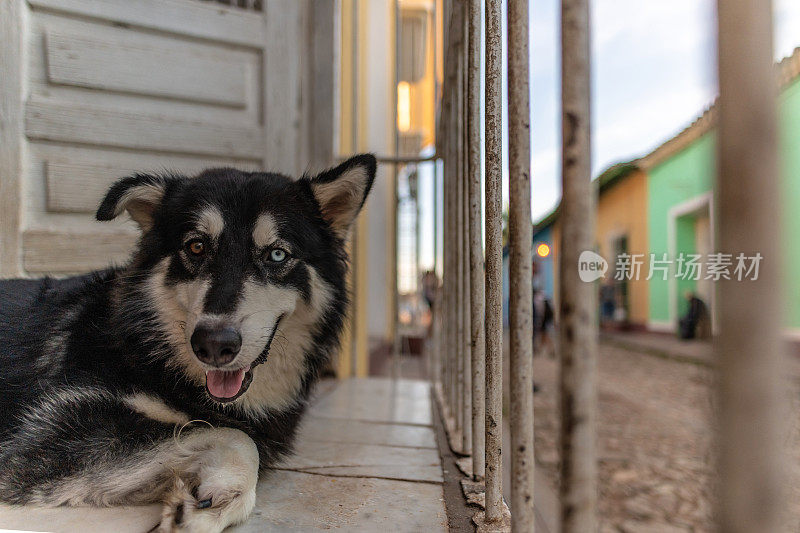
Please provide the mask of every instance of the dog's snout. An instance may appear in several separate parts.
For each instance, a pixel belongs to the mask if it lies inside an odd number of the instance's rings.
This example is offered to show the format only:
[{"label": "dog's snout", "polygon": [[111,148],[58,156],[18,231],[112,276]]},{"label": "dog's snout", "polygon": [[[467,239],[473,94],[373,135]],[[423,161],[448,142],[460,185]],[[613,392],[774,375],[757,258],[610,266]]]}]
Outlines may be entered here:
[{"label": "dog's snout", "polygon": [[241,349],[242,339],[240,332],[231,326],[218,327],[198,325],[195,329],[191,337],[191,345],[194,352],[198,359],[205,363],[216,366],[222,366],[229,363],[234,359]]}]

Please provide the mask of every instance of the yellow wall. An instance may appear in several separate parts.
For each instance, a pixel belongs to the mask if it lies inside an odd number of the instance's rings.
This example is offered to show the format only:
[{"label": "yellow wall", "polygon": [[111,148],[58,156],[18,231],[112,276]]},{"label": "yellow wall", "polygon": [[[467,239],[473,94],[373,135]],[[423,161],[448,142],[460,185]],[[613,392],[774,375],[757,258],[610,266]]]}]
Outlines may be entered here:
[{"label": "yellow wall", "polygon": [[[354,129],[356,125],[352,119],[355,115],[355,104],[353,96],[354,71],[353,66],[353,10],[354,4],[353,0],[342,0],[340,5],[339,22],[340,34],[339,81],[339,115],[338,134],[339,142],[338,151],[342,154],[354,153],[356,149],[354,141]],[[350,377],[353,364],[353,355],[355,350],[354,325],[354,316],[351,308],[346,321],[341,343],[341,347],[334,363],[337,375],[341,377]],[[353,286],[352,271],[348,277],[348,288],[352,291]],[[353,249],[352,243],[348,243],[348,253],[352,253]],[[354,264],[358,258],[353,258]]]},{"label": "yellow wall", "polygon": [[[364,26],[368,23],[364,8],[360,9],[356,0],[342,0],[340,4],[339,95],[339,134],[338,151],[340,155],[351,155],[363,151],[367,111],[362,99],[367,89],[364,73],[364,55],[362,51],[369,45]],[[367,205],[355,223],[348,248],[351,258],[351,270],[348,276],[348,286],[351,292],[352,299],[339,353],[335,363],[337,375],[343,378],[354,376],[362,377],[368,375],[367,291],[366,271],[368,260],[367,223]],[[387,120],[392,121],[388,113]]]},{"label": "yellow wall", "polygon": [[[597,204],[596,237],[600,255],[609,260],[609,272],[614,272],[612,243],[615,238],[626,235],[628,240],[628,254],[649,254],[647,238],[647,174],[640,170],[635,170],[601,193]],[[648,318],[648,288],[646,278],[649,256],[645,255],[640,278],[629,282],[629,322],[639,325],[646,325]]]},{"label": "yellow wall", "polygon": [[437,58],[443,53],[438,48],[440,44],[437,38],[437,27],[438,19],[435,12],[435,2],[431,0],[398,0],[400,11],[427,12],[425,71],[424,76],[414,83],[410,83],[410,124],[409,131],[420,135],[422,147],[433,145],[435,141],[435,118],[437,67]]},{"label": "yellow wall", "polygon": [[[424,146],[433,143],[435,117],[434,108],[440,57],[439,12],[436,0],[391,0],[372,0],[368,1],[341,0],[339,14],[340,40],[338,110],[338,153],[344,155],[369,151],[381,156],[393,156],[397,130],[395,52],[396,8],[422,10],[428,13],[426,67],[424,77],[410,86],[410,132],[419,133]],[[339,377],[368,375],[368,346],[375,341],[388,342],[394,337],[395,296],[392,281],[395,275],[395,168],[388,164],[381,164],[371,198],[357,222],[353,237],[351,264],[355,275],[350,276],[353,298],[353,305],[336,367]],[[386,314],[385,331],[377,331],[375,316]],[[385,276],[367,275],[386,268]],[[385,298],[375,303],[377,293],[386,293]]]}]

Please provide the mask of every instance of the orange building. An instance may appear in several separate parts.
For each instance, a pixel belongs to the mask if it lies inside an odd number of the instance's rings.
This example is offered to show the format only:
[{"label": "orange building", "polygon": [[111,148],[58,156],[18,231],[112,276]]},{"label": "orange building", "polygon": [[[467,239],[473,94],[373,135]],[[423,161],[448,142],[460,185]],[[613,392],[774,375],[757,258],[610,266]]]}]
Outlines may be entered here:
[{"label": "orange building", "polygon": [[621,254],[642,254],[642,262],[641,273],[638,279],[626,280],[615,280],[618,306],[617,317],[627,324],[636,327],[645,327],[648,320],[648,283],[646,279],[648,265],[647,186],[647,174],[633,162],[613,165],[597,179],[598,189],[597,213],[595,231],[597,252],[609,262],[608,278],[614,278],[616,258]]},{"label": "orange building", "polygon": [[[635,328],[646,327],[649,312],[648,289],[646,278],[648,265],[647,186],[647,174],[639,168],[636,161],[613,165],[594,181],[598,191],[596,224],[595,229],[596,251],[610,263],[606,278],[614,280],[616,258],[621,254],[642,254],[642,265],[639,279],[629,280],[615,280],[617,299],[616,321]],[[549,245],[550,257],[536,258],[539,282],[546,294],[558,302],[558,281],[559,241],[561,232],[560,209],[556,209],[534,226],[534,250],[542,243]]]}]

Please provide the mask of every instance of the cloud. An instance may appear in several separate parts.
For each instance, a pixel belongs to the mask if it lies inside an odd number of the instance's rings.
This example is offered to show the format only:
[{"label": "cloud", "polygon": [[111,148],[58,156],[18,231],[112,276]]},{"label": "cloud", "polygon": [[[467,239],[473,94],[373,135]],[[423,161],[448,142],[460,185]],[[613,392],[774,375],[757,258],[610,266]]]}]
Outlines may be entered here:
[{"label": "cloud", "polygon": [[[595,175],[614,162],[643,155],[687,125],[713,98],[715,92],[714,59],[714,0],[673,0],[669,1],[615,0],[597,0],[592,4],[593,88],[593,171]],[[533,16],[541,29],[534,45],[548,59],[534,58],[533,109],[533,146],[536,154],[532,159],[534,187],[532,213],[536,220],[556,204],[560,195],[560,137],[558,121],[559,111],[559,74],[557,61],[549,61],[550,57],[558,57],[558,42],[541,24],[551,24],[557,29],[558,17],[552,5],[559,5],[551,0],[534,5]]]},{"label": "cloud", "polygon": [[599,156],[595,158],[594,171],[595,175],[618,161],[632,159],[644,155],[688,126],[713,100],[713,91],[701,86],[694,86],[676,92],[664,87],[645,96],[620,112],[616,119],[605,123],[596,130],[593,138],[595,151]]},{"label": "cloud", "polygon": [[800,45],[800,6],[796,0],[776,0],[774,6],[775,33],[774,38],[775,57],[778,59],[789,55],[793,52],[794,48]]},{"label": "cloud", "polygon": [[532,217],[535,222],[548,213],[556,204],[561,192],[559,179],[560,173],[560,151],[552,147],[551,149],[534,153],[532,157]]}]

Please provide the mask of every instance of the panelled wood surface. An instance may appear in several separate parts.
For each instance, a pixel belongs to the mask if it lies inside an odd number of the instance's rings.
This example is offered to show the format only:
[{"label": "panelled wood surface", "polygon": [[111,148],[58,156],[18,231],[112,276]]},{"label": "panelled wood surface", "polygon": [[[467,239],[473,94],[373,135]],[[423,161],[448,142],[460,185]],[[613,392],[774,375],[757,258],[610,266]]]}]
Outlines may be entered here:
[{"label": "panelled wood surface", "polygon": [[[120,162],[113,165],[104,165],[99,163],[75,163],[49,162],[45,163],[47,211],[55,213],[94,213],[109,187],[119,179],[137,172],[171,172],[164,166],[152,165],[142,160],[142,163],[125,165]],[[235,163],[201,159],[190,162],[181,162],[180,173],[191,176],[203,169],[216,167],[233,166],[242,170],[248,170],[249,164],[245,161]]]},{"label": "panelled wood surface", "polygon": [[305,43],[304,18],[308,5],[304,2],[293,0],[269,0],[264,7],[268,35],[293,35],[295,39],[274,38],[264,50],[264,70],[268,78],[265,89],[265,120],[271,134],[265,137],[265,146],[269,165],[271,170],[293,174],[298,169],[305,168],[306,163],[300,161],[301,134],[302,122],[302,92],[301,75],[303,67],[309,59],[300,43]]},{"label": "panelled wood surface", "polygon": [[108,21],[128,26],[153,29],[171,33],[182,34],[198,38],[259,48],[265,46],[265,22],[261,13],[250,12],[217,4],[211,4],[190,0],[27,0],[31,7]]},{"label": "panelled wood surface", "polygon": [[22,21],[24,5],[22,0],[5,0],[0,3],[0,276],[17,275],[19,268],[19,229],[21,212],[19,202],[22,177],[22,162],[21,155],[23,119],[22,106]]},{"label": "panelled wood surface", "polygon": [[92,233],[88,234],[37,230],[29,230],[23,233],[23,259],[25,271],[34,272],[71,273],[103,268],[112,264],[122,264],[127,260],[135,244],[137,236],[134,232],[102,233]]},{"label": "panelled wood surface", "polygon": [[47,76],[51,83],[75,86],[238,107],[246,107],[246,63],[235,52],[219,50],[213,51],[195,44],[141,34],[119,35],[113,40],[104,40],[95,36],[85,36],[51,32],[46,37]]},{"label": "panelled wood surface", "polygon": [[[331,55],[334,0],[270,0],[262,13],[193,0],[0,0],[4,43],[16,35],[19,47],[4,46],[0,54],[1,93],[13,110],[3,109],[0,167],[5,208],[0,211],[0,275],[80,272],[125,259],[136,237],[131,233],[112,233],[126,225],[100,226],[91,217],[108,186],[115,180],[136,171],[177,171],[191,176],[204,167],[229,166],[245,169],[267,168],[297,175],[307,168],[330,164],[333,131],[333,59]],[[5,96],[9,88],[19,88],[16,101]],[[12,21],[16,32],[7,32],[5,21]],[[17,224],[6,224],[15,212]],[[25,101],[20,87],[26,87]]]},{"label": "panelled wood surface", "polygon": [[227,157],[243,157],[260,158],[264,151],[264,135],[261,129],[176,120],[130,112],[63,105],[35,101],[26,105],[26,133],[30,139],[37,139],[129,148],[150,151],[205,154]]},{"label": "panelled wood surface", "polygon": [[[262,50],[243,48],[206,40],[201,41],[181,34],[163,34],[132,27],[119,27],[104,21],[82,17],[69,17],[54,12],[32,11],[28,14],[28,30],[25,35],[28,94],[28,101],[120,111],[173,120],[263,128],[263,95],[265,79],[262,75]],[[144,75],[128,88],[121,88],[115,68],[127,69],[126,64],[106,70],[105,64],[84,61],[78,57],[70,60],[68,68],[83,70],[69,73],[70,79],[54,79],[53,47],[48,43],[53,35],[72,39],[77,38],[114,47],[122,62],[133,56],[143,56],[142,51],[160,50],[150,65],[139,65]],[[233,99],[243,101],[244,105],[218,102],[223,91],[213,87],[217,76],[212,72],[175,68],[176,58],[194,58],[192,64],[202,69],[205,63],[225,63],[241,70],[243,93]],[[111,88],[85,87],[101,83]],[[165,88],[171,83],[180,90]],[[184,90],[190,91],[184,96],[176,93]]]}]

